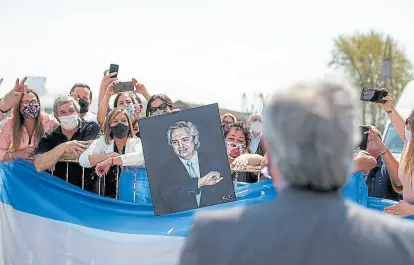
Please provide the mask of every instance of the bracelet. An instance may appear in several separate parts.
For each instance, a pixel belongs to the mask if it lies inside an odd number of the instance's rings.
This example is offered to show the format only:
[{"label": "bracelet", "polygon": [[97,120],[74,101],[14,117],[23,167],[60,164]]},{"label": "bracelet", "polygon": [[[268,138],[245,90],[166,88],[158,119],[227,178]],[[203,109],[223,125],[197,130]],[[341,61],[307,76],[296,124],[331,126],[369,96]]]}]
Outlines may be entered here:
[{"label": "bracelet", "polygon": [[387,114],[391,114],[392,112],[392,110],[387,110],[386,112]]},{"label": "bracelet", "polygon": [[388,152],[390,151],[388,149],[382,153],[380,153],[382,156]]}]

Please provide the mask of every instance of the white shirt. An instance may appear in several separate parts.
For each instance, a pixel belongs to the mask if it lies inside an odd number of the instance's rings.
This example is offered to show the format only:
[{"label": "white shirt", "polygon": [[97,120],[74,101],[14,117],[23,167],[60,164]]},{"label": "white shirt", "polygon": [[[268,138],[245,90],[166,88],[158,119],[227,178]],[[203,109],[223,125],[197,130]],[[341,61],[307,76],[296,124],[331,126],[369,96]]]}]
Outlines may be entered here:
[{"label": "white shirt", "polygon": [[[196,151],[194,155],[190,160],[181,159],[183,158],[179,157],[179,158],[188,172],[189,176],[191,176],[190,172],[190,168],[188,164],[188,160],[192,162],[192,166],[198,178],[200,178],[200,173],[198,157],[198,153]],[[200,193],[196,195],[197,202],[198,206],[200,205],[201,191],[200,192]]]},{"label": "white shirt", "polygon": [[89,121],[97,122],[97,115],[93,114],[93,113],[89,111],[83,116],[83,120],[86,121],[91,122]]},{"label": "white shirt", "polygon": [[[122,162],[122,166],[144,166],[145,164],[143,150],[140,138],[128,138],[125,147],[125,154],[121,155],[120,156]],[[112,139],[109,144],[106,144],[104,135],[94,141],[81,155],[79,159],[79,164],[83,167],[89,168],[92,167],[89,160],[89,156],[95,154],[103,154],[110,153],[114,152],[114,140]]]},{"label": "white shirt", "polygon": [[261,174],[266,177],[266,178],[271,179],[271,178],[268,167],[264,167],[261,171]]},{"label": "white shirt", "polygon": [[261,140],[262,134],[261,134],[256,137],[252,134],[251,135],[252,139],[251,140],[251,151],[254,155],[255,154],[259,146]]}]

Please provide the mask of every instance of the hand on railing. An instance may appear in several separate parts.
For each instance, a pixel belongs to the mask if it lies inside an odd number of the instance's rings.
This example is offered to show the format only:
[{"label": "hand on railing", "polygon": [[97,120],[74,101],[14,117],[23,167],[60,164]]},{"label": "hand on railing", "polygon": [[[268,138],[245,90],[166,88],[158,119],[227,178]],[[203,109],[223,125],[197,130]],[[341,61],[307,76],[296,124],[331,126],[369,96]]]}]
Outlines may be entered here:
[{"label": "hand on railing", "polygon": [[107,159],[103,161],[98,163],[95,168],[95,171],[98,176],[101,177],[108,172],[110,168],[113,164],[113,159]]},{"label": "hand on railing", "polygon": [[72,157],[70,156],[78,157],[88,148],[89,142],[87,141],[79,141],[75,140],[73,141],[69,141],[65,143],[66,145],[65,152],[65,156],[67,156]]}]

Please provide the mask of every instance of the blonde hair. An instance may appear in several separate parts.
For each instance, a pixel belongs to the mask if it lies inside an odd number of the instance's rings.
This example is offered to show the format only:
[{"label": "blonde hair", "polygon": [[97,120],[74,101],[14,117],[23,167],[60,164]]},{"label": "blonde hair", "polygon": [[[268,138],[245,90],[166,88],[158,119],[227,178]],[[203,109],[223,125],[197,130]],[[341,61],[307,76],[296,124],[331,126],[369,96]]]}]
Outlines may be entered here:
[{"label": "blonde hair", "polygon": [[33,94],[36,98],[39,105],[39,110],[40,108],[39,114],[35,119],[35,127],[34,134],[37,139],[39,139],[43,136],[44,132],[43,124],[43,120],[40,100],[38,95],[33,89],[28,89],[26,93],[21,96],[19,101],[17,105],[13,108],[12,115],[12,121],[13,125],[12,130],[12,139],[10,147],[10,151],[13,152],[19,149],[21,142],[21,132],[22,126],[24,122],[24,118],[20,111],[22,100],[25,94]]},{"label": "blonde hair", "polygon": [[124,108],[115,108],[109,112],[106,118],[105,122],[103,126],[102,131],[105,137],[105,141],[108,145],[112,139],[111,132],[111,127],[110,125],[114,118],[114,117],[120,113],[123,113],[126,118],[127,118],[128,122],[129,131],[127,137],[132,138],[136,137],[135,136],[133,132],[133,128],[131,120],[128,113],[127,112]]},{"label": "blonde hair", "polygon": [[221,122],[223,122],[225,118],[229,118],[228,117],[233,119],[234,123],[238,122],[237,121],[236,117],[232,114],[230,113],[226,113],[222,115],[221,118]]},{"label": "blonde hair", "polygon": [[[404,154],[401,161],[401,167],[403,172],[407,174],[410,181],[411,186],[413,185],[414,169],[414,140],[412,137],[408,146],[408,149],[404,151]],[[413,131],[414,125],[414,112],[413,110],[408,119],[409,123],[408,125],[410,130]]]}]

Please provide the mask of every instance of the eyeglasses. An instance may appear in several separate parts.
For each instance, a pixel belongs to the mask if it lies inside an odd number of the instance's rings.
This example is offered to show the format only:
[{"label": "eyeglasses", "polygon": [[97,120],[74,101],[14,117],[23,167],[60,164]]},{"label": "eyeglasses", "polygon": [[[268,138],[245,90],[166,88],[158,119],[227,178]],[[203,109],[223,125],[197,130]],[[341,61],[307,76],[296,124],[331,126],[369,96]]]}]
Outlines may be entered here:
[{"label": "eyeglasses", "polygon": [[21,102],[22,104],[22,105],[26,106],[31,104],[32,105],[39,103],[36,101],[38,100],[33,99],[35,100],[30,101],[26,100]]}]

